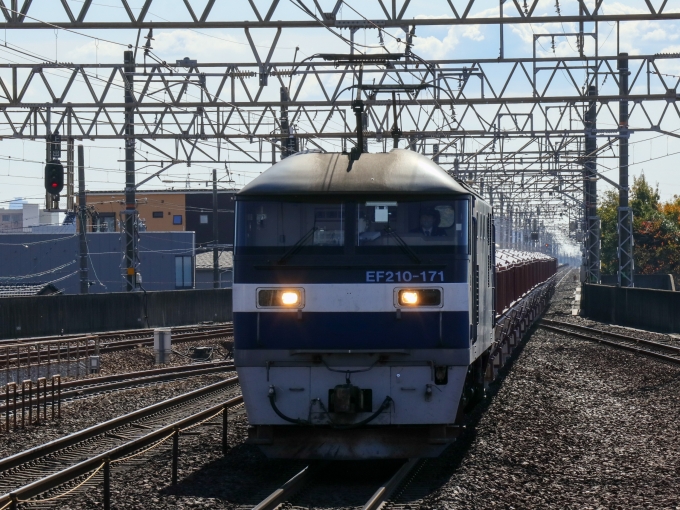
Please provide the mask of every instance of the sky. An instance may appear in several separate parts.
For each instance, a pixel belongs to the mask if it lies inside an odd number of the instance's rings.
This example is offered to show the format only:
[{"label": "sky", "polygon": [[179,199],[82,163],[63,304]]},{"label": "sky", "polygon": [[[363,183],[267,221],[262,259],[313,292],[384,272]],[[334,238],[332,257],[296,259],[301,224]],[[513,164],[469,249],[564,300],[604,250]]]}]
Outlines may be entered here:
[{"label": "sky", "polygon": [[[81,63],[120,63],[127,44],[135,44],[136,30],[65,31],[51,28],[44,30],[0,30],[0,63],[35,63],[41,60]],[[154,30],[153,52],[161,59],[170,62],[187,57],[203,62],[251,62],[253,57],[243,30],[202,29],[196,30]],[[18,196],[35,203],[44,203],[43,172],[45,157],[45,140],[13,140],[4,136],[0,142],[0,208]],[[442,59],[497,58],[499,53],[499,26],[481,25],[418,27],[413,51],[425,60]],[[632,22],[621,23],[619,37],[614,23],[599,23],[599,39],[587,38],[586,53],[604,55],[615,55],[618,49],[636,55],[663,53],[680,53],[680,27],[678,22]],[[680,193],[680,181],[676,173],[680,160],[680,139],[656,133],[631,134],[630,174],[644,174],[651,183],[658,183],[662,199],[669,200]],[[505,26],[504,41],[505,57],[528,57],[532,55],[535,35],[543,34],[535,48],[539,56],[572,56],[576,54],[575,38],[563,35],[577,31],[577,27],[570,23],[534,24]],[[92,190],[122,190],[124,186],[123,140],[84,141],[87,189]],[[347,52],[347,44],[324,27],[305,30],[284,28],[272,60],[292,61],[298,48],[297,61],[318,52]],[[195,164],[189,167],[177,165],[142,189],[170,187],[204,187],[215,165]],[[218,0],[209,19],[243,20],[255,18],[246,0]],[[155,0],[146,19],[156,21],[187,19],[183,0]],[[412,0],[406,17],[440,17],[449,14],[446,0]],[[124,20],[127,15],[118,0],[94,0],[88,19]],[[29,13],[36,21],[66,21],[57,0],[34,0]],[[381,17],[378,2],[348,0],[338,14],[338,19],[358,19],[354,9],[369,19]],[[234,164],[229,167],[234,186],[240,187],[266,169],[268,165]],[[604,14],[644,12],[646,8],[642,0],[603,2]],[[309,19],[291,0],[281,0],[273,19]],[[275,30],[253,29],[252,33],[260,55],[267,55]],[[659,61],[660,70],[666,75],[668,83],[675,84],[680,80],[680,59]],[[499,15],[498,2],[475,2],[471,13],[480,18]],[[380,44],[377,30],[359,30],[355,40],[377,52]],[[405,37],[401,30],[395,29],[384,35],[385,46],[393,52],[404,48],[396,39]],[[608,157],[600,162],[600,171],[612,180],[618,180],[616,160]],[[555,16],[556,1],[540,0],[536,13]],[[301,99],[317,99],[321,94],[311,81],[304,88]],[[577,2],[559,1],[560,13],[574,13]],[[139,165],[139,179],[158,170],[157,166]],[[616,123],[603,114],[597,127],[615,129]],[[40,102],[40,93],[29,88],[25,99]],[[658,103],[650,108],[652,120],[667,105]],[[517,16],[513,3],[505,2],[505,16]],[[275,83],[264,92],[273,98],[279,93]],[[142,0],[128,2],[136,13],[141,6]],[[255,1],[261,11],[266,12],[269,2]],[[82,2],[69,0],[69,5],[77,12]],[[454,0],[458,13],[464,10],[464,1]],[[0,77],[8,83],[8,70],[0,68]],[[669,122],[667,129],[680,131],[680,124]],[[199,12],[206,1],[192,1]],[[601,180],[599,190],[614,189]],[[320,1],[325,11],[334,2]],[[668,13],[679,8],[669,1]],[[56,72],[49,79],[66,80]],[[634,92],[644,93],[644,83],[640,84]],[[593,32],[595,24],[589,23],[585,30]],[[526,90],[515,90],[516,95],[526,94]],[[567,84],[566,76],[555,77]],[[221,177],[226,170],[219,168]],[[350,37],[345,29],[341,34]]]}]

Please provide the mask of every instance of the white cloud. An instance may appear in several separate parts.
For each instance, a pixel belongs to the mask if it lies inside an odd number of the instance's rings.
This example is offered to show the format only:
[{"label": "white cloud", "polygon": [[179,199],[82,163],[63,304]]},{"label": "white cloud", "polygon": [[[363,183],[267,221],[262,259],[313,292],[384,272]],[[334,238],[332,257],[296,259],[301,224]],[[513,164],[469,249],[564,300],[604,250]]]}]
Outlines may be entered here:
[{"label": "white cloud", "polygon": [[447,58],[445,57],[456,48],[460,41],[456,33],[456,27],[450,27],[444,39],[440,39],[434,36],[416,38],[414,42],[414,51],[423,58],[435,60]]},{"label": "white cloud", "polygon": [[467,38],[471,39],[475,41],[480,41],[484,40],[484,36],[480,29],[480,25],[468,25],[465,29],[462,35]]}]

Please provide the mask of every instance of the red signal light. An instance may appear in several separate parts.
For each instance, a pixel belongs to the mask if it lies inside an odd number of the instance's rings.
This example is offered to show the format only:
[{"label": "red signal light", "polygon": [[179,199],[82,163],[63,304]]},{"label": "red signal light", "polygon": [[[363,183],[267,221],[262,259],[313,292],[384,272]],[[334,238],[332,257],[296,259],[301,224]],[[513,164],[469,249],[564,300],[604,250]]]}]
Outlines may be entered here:
[{"label": "red signal light", "polygon": [[58,186],[59,185],[55,182],[54,182],[51,184],[52,188],[57,188]]}]

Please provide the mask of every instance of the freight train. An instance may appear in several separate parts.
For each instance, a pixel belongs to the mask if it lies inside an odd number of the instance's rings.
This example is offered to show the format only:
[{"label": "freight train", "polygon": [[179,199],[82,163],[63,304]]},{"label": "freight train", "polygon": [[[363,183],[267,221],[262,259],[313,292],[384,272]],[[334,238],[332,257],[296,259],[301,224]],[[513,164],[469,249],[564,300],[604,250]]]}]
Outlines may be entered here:
[{"label": "freight train", "polygon": [[438,455],[457,435],[463,414],[481,397],[527,329],[545,307],[552,293],[557,266],[555,259],[541,254],[495,250],[492,208],[472,189],[451,177],[433,161],[413,151],[396,149],[384,154],[302,153],[286,158],[258,176],[237,194],[233,297],[235,347],[234,355],[250,426],[248,442],[256,444],[270,457],[346,459],[426,457]]}]

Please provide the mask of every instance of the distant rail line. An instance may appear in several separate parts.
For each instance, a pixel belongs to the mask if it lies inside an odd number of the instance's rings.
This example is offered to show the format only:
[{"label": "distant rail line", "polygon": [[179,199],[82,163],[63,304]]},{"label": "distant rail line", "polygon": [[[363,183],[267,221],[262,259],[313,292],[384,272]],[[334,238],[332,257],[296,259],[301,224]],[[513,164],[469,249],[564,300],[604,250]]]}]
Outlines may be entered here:
[{"label": "distant rail line", "polygon": [[[11,370],[10,364],[20,363],[30,365],[62,360],[77,359],[91,355],[114,352],[134,348],[138,346],[146,346],[153,345],[154,339],[153,329],[144,329],[104,333],[97,335],[63,336],[43,337],[9,340],[0,340],[0,369]],[[173,328],[172,342],[177,343],[213,340],[233,336],[233,324],[228,324],[212,326],[208,329],[198,328]]]},{"label": "distant rail line", "polygon": [[[227,371],[234,368],[233,361],[221,361],[217,362],[209,362],[124,373],[93,378],[59,382],[58,389],[54,390],[45,386],[45,395],[40,400],[37,389],[28,396],[17,390],[16,398],[21,400],[21,407],[34,407],[42,402],[44,406],[61,406],[62,401],[79,399],[96,395],[146,386],[154,384]],[[12,401],[15,395],[7,393],[4,403],[0,403],[0,415],[10,412],[17,414],[23,411]],[[54,396],[50,401],[50,394]]]},{"label": "distant rail line", "polygon": [[[7,345],[22,344],[31,344],[48,342],[55,343],[98,338],[103,345],[127,341],[140,343],[138,341],[153,341],[154,333],[154,328],[146,328],[142,329],[126,330],[86,334],[52,335],[53,336],[34,337],[11,339],[0,339],[0,348]],[[233,332],[233,326],[230,322],[225,324],[203,325],[186,326],[170,328],[173,334],[173,340],[177,340],[190,339],[195,336],[200,339],[202,335],[210,335],[218,333],[226,333]]]},{"label": "distant rail line", "polygon": [[639,338],[619,333],[604,331],[595,328],[573,324],[565,322],[546,319],[542,319],[537,326],[547,330],[588,340],[625,350],[648,356],[659,360],[676,364],[680,364],[680,347],[658,341]]}]

